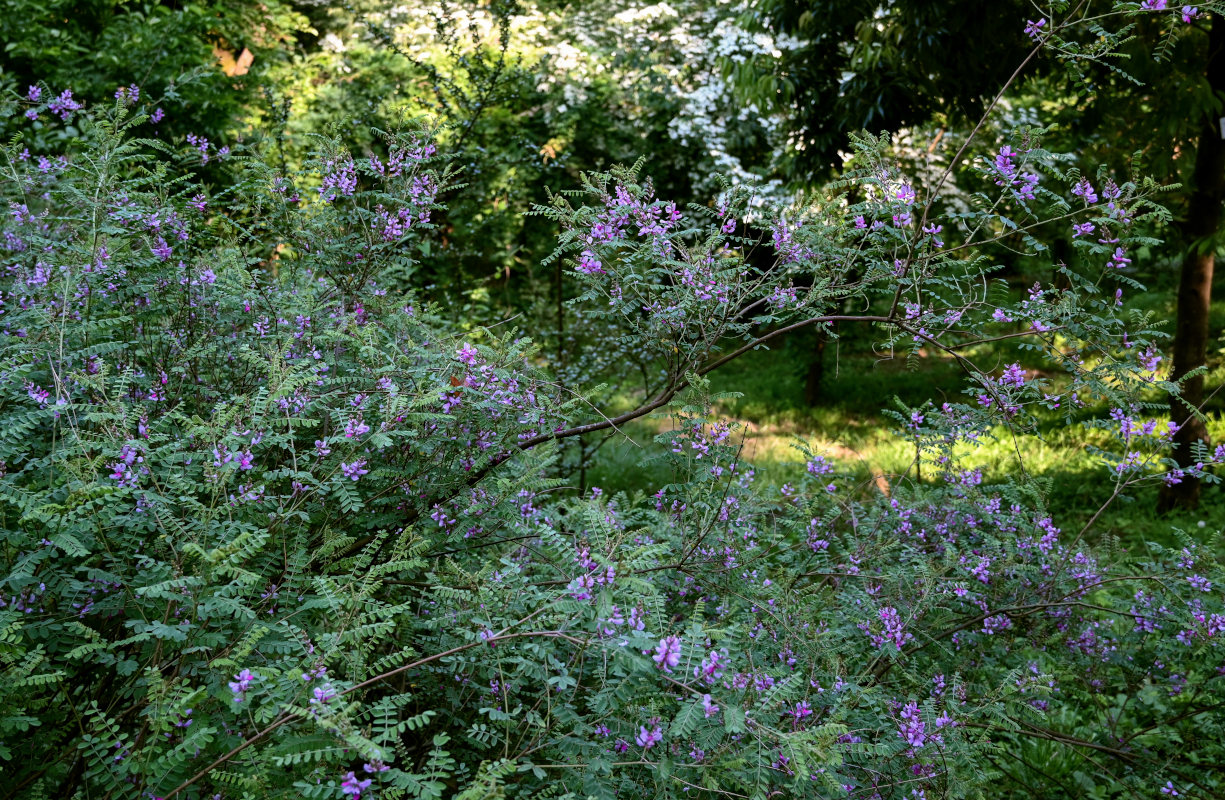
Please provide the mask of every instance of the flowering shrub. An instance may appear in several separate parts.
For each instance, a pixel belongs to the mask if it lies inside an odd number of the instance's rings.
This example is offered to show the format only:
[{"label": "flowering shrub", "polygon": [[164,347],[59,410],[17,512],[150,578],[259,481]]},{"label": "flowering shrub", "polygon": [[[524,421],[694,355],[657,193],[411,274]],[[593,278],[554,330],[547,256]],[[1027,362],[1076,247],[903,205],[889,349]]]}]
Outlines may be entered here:
[{"label": "flowering shrub", "polygon": [[[1145,416],[1162,391],[1157,338],[1146,319],[1122,316],[1124,293],[1137,287],[1117,269],[1139,243],[1157,186],[1068,170],[1027,131],[978,162],[1001,195],[957,220],[932,217],[933,187],[918,186],[886,161],[879,138],[859,140],[853,192],[801,211],[755,210],[768,229],[760,242],[743,222],[756,201],[749,189],[727,190],[711,208],[682,208],[660,197],[635,167],[585,177],[583,188],[538,211],[561,228],[557,258],[585,288],[575,305],[648,363],[637,408],[608,419],[548,373],[531,339],[507,328],[458,329],[426,296],[389,289],[429,240],[438,196],[453,179],[423,131],[386,135],[386,158],[357,156],[328,141],[301,173],[280,172],[256,153],[226,160],[230,184],[202,187],[158,144],[132,139],[122,97],[111,112],[75,109],[82,140],[64,153],[31,155],[20,141],[6,146],[0,421],[0,762],[12,795],[71,797],[480,797],[547,792],[579,797],[704,795],[905,798],[978,796],[1003,782],[1071,797],[1075,781],[1093,796],[1217,795],[1223,780],[1199,765],[1220,761],[1225,579],[1210,542],[1125,553],[1062,527],[1045,507],[1041,475],[989,484],[972,464],[975,444],[993,436],[1031,436],[1050,415],[1091,430],[1114,500],[1139,484],[1182,479],[1168,457],[1170,431]],[[761,486],[739,456],[736,425],[716,417],[706,374],[798,327],[871,324],[887,348],[940,351],[967,371],[966,397],[895,412],[899,436],[916,447],[914,467],[878,489],[857,486],[821,453],[804,450],[785,486]],[[554,472],[558,442],[618,426],[654,411],[674,422],[659,438],[675,479],[652,495],[570,494]],[[1052,217],[1077,227],[1085,271],[1066,266],[1016,299],[993,287],[980,245],[1014,235],[1024,245]],[[992,343],[1018,339],[1050,365],[1042,374],[990,361]],[[745,257],[751,247],[772,248],[769,269]],[[1204,450],[1197,476],[1225,458]]]}]

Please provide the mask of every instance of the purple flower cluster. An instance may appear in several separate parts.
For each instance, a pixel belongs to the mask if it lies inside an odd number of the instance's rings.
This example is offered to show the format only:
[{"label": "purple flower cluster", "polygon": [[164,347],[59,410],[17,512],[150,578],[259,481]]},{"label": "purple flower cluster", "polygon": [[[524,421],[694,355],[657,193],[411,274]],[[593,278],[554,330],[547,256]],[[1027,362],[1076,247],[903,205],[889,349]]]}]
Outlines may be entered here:
[{"label": "purple flower cluster", "polygon": [[344,777],[340,785],[341,790],[344,795],[351,797],[355,800],[359,800],[364,792],[372,785],[372,779],[359,779],[353,771],[349,771]]},{"label": "purple flower cluster", "polygon": [[340,466],[343,476],[355,482],[359,480],[361,476],[365,475],[369,473],[369,469],[366,468],[367,462],[364,458],[348,463],[341,463]]},{"label": "purple flower cluster", "polygon": [[636,744],[646,750],[652,749],[655,745],[662,741],[663,736],[661,727],[657,724],[652,724],[651,727],[645,726],[641,726],[635,740]]},{"label": "purple flower cluster", "polygon": [[358,180],[356,166],[352,159],[347,157],[339,159],[332,159],[325,162],[321,184],[318,189],[319,197],[326,203],[334,202],[338,195],[344,197],[350,197],[356,192]]},{"label": "purple flower cluster", "polygon": [[904,706],[899,715],[898,736],[904,740],[910,747],[917,749],[924,747],[927,742],[926,726],[921,717],[917,703],[911,701]]},{"label": "purple flower cluster", "polygon": [[904,624],[899,613],[896,608],[886,606],[880,609],[878,613],[880,624],[879,632],[875,632],[868,622],[860,623],[860,628],[868,634],[874,647],[879,649],[887,643],[891,644],[900,650],[913,639],[913,635],[905,630]]},{"label": "purple flower cluster", "polygon": [[1008,188],[1013,191],[1015,197],[1021,200],[1033,200],[1040,177],[1034,172],[1020,172],[1013,160],[1019,154],[1008,145],[1004,145],[995,157],[992,169],[995,175],[995,185]]},{"label": "purple flower cluster", "polygon": [[240,703],[244,701],[246,697],[246,693],[249,689],[255,678],[254,674],[245,668],[233,677],[235,679],[227,684],[232,694],[232,698],[235,703]]},{"label": "purple flower cluster", "polygon": [[670,674],[679,664],[681,656],[682,646],[681,641],[678,637],[670,635],[660,640],[656,648],[652,659],[660,669]]}]

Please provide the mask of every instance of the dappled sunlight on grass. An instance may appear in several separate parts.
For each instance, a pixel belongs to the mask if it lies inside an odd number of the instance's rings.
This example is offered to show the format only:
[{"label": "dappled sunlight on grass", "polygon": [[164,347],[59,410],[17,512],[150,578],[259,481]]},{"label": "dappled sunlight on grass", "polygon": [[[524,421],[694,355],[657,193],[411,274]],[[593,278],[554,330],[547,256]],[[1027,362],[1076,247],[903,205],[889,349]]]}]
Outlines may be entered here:
[{"label": "dappled sunlight on grass", "polygon": [[[795,481],[802,475],[804,458],[797,446],[802,444],[834,461],[842,477],[868,489],[878,480],[915,479],[913,443],[892,433],[898,423],[883,412],[897,398],[909,405],[958,399],[966,374],[949,361],[922,357],[909,368],[904,360],[875,360],[862,356],[843,358],[837,375],[828,364],[822,403],[812,408],[803,403],[803,377],[797,353],[784,348],[750,354],[712,377],[712,391],[740,393],[716,404],[715,417],[738,423],[734,439],[741,447],[740,459],[756,472],[758,482],[772,487]],[[982,470],[985,483],[1000,482],[1023,471],[1039,479],[1042,491],[1064,530],[1077,531],[1112,496],[1112,471],[1086,448],[1088,444],[1110,449],[1111,438],[1107,431],[1089,429],[1052,414],[1040,421],[1038,435],[1014,436],[1000,426],[976,444],[962,443],[954,451],[961,468]],[[1155,512],[1157,488],[1154,483],[1118,497],[1096,522],[1090,538],[1118,537],[1125,545],[1147,539],[1173,545],[1175,527],[1202,538],[1209,532],[1225,529],[1225,494],[1219,486],[1206,486],[1201,509],[1161,516]],[[627,425],[602,447],[587,473],[588,483],[613,491],[654,491],[678,478],[659,457],[666,449],[653,438],[675,424],[665,415],[655,415]],[[1214,441],[1225,441],[1225,419],[1210,416],[1209,429]],[[923,465],[921,480],[937,479],[930,465]],[[634,399],[625,396],[619,400],[627,409]]]}]

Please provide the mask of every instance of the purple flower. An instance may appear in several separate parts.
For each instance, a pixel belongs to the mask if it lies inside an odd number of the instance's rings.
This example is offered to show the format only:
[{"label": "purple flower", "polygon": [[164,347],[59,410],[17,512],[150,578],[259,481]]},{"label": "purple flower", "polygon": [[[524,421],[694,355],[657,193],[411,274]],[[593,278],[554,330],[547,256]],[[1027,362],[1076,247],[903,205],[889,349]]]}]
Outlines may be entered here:
[{"label": "purple flower", "polygon": [[1025,34],[1035,41],[1039,40],[1042,36],[1046,21],[1044,18],[1037,21],[1027,20],[1027,24],[1024,30]]},{"label": "purple flower", "polygon": [[994,165],[995,169],[999,176],[996,180],[996,184],[1000,186],[1009,186],[1015,181],[1017,168],[1011,159],[1017,154],[1009,145],[1004,145],[995,158]]},{"label": "purple flower", "polygon": [[700,665],[694,667],[693,673],[695,678],[699,678],[709,683],[713,683],[722,676],[721,664],[719,651],[711,650],[703,660]]},{"label": "purple flower", "polygon": [[1162,359],[1160,352],[1150,345],[1138,358],[1141,366],[1147,371],[1156,372]]},{"label": "purple flower", "polygon": [[1140,8],[1143,10],[1155,11],[1166,10],[1167,6],[1168,0],[1145,0],[1141,4]]},{"label": "purple flower", "polygon": [[983,619],[983,624],[982,633],[990,635],[998,631],[1010,628],[1012,624],[1010,619],[1005,613],[993,616]]},{"label": "purple flower", "polygon": [[1087,206],[1098,201],[1098,196],[1090,183],[1087,179],[1082,179],[1072,188],[1072,195],[1082,197]]},{"label": "purple flower", "polygon": [[31,382],[26,387],[28,396],[32,400],[40,405],[40,407],[45,406],[50,395],[49,391]]},{"label": "purple flower", "polygon": [[326,705],[338,695],[335,689],[330,683],[326,683],[315,688],[312,693],[314,697],[309,701],[313,705]]},{"label": "purple flower", "polygon": [[823,456],[816,456],[806,464],[806,468],[809,473],[815,476],[819,476],[829,474],[834,471],[834,467]]},{"label": "purple flower", "polygon": [[1036,190],[1039,180],[1039,176],[1031,172],[1020,175],[1022,184],[1016,191],[1017,197],[1023,200],[1034,200],[1036,196]]},{"label": "purple flower", "polygon": [[904,624],[896,608],[890,607],[883,607],[877,614],[882,624],[882,631],[879,635],[869,634],[873,644],[878,649],[886,643],[893,643],[899,650],[913,638],[912,634],[904,631]]},{"label": "purple flower", "polygon": [[198,136],[194,134],[187,134],[186,141],[197,149],[201,155],[202,163],[208,163],[209,157],[208,151],[210,146],[208,138]]},{"label": "purple flower", "polygon": [[242,702],[245,698],[245,694],[248,690],[255,677],[249,670],[244,668],[235,677],[234,681],[229,682],[228,686],[233,695],[233,700],[237,703]]},{"label": "purple flower", "polygon": [[681,653],[681,640],[675,636],[668,636],[661,640],[657,646],[652,659],[663,671],[671,673],[673,667],[678,666]]},{"label": "purple flower", "polygon": [[372,783],[372,779],[359,780],[353,771],[349,771],[345,776],[341,783],[341,789],[343,794],[351,796],[356,800],[361,797],[363,791],[369,788]]},{"label": "purple flower", "polygon": [[154,256],[163,261],[167,260],[172,256],[173,251],[164,238],[159,237],[155,245],[151,245],[151,250]]},{"label": "purple flower", "polygon": [[603,273],[602,264],[595,253],[590,250],[584,250],[581,255],[579,263],[576,270],[584,274]]},{"label": "purple flower", "polygon": [[48,109],[54,114],[60,115],[61,120],[67,122],[71,117],[72,113],[83,108],[82,104],[73,99],[72,90],[64,90],[59,96],[51,100],[48,105]]},{"label": "purple flower", "polygon": [[364,458],[347,464],[342,462],[340,466],[344,476],[355,482],[363,475],[368,474],[369,470],[365,468],[367,462]]},{"label": "purple flower", "polygon": [[1182,7],[1181,14],[1183,22],[1189,24],[1199,13],[1198,8],[1193,6],[1188,5]]},{"label": "purple flower", "polygon": [[709,694],[704,694],[702,700],[702,706],[704,710],[704,714],[705,718],[710,718],[719,713],[720,707],[712,702],[712,696]]},{"label": "purple flower", "polygon": [[650,729],[642,725],[634,741],[640,746],[645,749],[650,749],[662,740],[662,731],[660,725],[655,725]]},{"label": "purple flower", "polygon": [[903,708],[900,714],[900,721],[897,735],[914,748],[920,748],[924,746],[927,740],[925,732],[925,723],[921,720],[917,703],[912,701]]},{"label": "purple flower", "polygon": [[1206,578],[1200,575],[1194,574],[1186,579],[1191,586],[1203,592],[1210,592],[1213,584]]},{"label": "purple flower", "polygon": [[322,183],[318,190],[322,200],[327,203],[335,200],[338,192],[343,196],[351,196],[356,192],[357,186],[356,167],[351,158],[338,163],[331,161],[326,163],[327,172],[323,177]]},{"label": "purple flower", "polygon": [[1025,385],[1025,375],[1024,370],[1016,363],[1007,366],[1003,374],[999,379],[999,383],[1004,386],[1021,387]]}]

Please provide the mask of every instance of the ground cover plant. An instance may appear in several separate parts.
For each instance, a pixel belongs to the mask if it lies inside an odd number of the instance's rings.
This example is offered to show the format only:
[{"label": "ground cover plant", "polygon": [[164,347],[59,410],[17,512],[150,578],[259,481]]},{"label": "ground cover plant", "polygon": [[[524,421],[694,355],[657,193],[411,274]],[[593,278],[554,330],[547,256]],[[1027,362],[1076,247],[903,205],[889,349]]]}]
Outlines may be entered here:
[{"label": "ground cover plant", "polygon": [[[3,148],[4,256],[0,303],[0,793],[9,798],[851,797],[1218,797],[1224,789],[1225,573],[1210,529],[1169,530],[1148,544],[1101,534],[1101,519],[1144,488],[1198,479],[1213,489],[1225,448],[1196,443],[1192,466],[1173,459],[1165,328],[1128,265],[1169,219],[1162,185],[1136,172],[1085,169],[1031,124],[984,143],[969,135],[944,171],[920,182],[898,165],[890,136],[858,135],[843,177],[803,206],[780,206],[748,184],[726,183],[702,204],[661,196],[645,161],[582,174],[531,211],[557,234],[547,263],[576,288],[564,308],[569,338],[511,321],[462,320],[416,279],[447,234],[445,203],[466,179],[429,124],[369,129],[364,150],[319,134],[298,167],[274,139],[231,145],[149,134],[159,104],[132,85],[88,105],[61,86],[36,82],[2,102],[24,126]],[[941,361],[936,397],[899,369],[874,418],[896,444],[889,469],[865,474],[810,436],[760,477],[745,456],[746,433],[718,382],[798,333],[837,338],[853,327],[898,362]],[[1130,2],[1089,18],[1082,2],[1025,25],[1033,51],[1082,69],[1103,63],[1141,14],[1184,25],[1201,13]],[[1094,507],[1065,514],[1056,466],[1027,458],[1034,440],[1061,429],[1080,442],[1080,477],[1095,484]],[[596,440],[649,424],[656,446],[623,492],[601,488]],[[1047,280],[1010,288],[992,254],[1005,245],[1047,262]],[[955,166],[964,163],[979,187],[951,212],[939,204]],[[1076,258],[1054,259],[1042,236],[1072,231]],[[592,450],[589,473],[568,459],[579,441]]]}]

